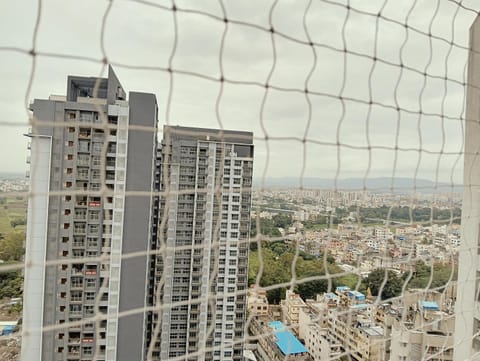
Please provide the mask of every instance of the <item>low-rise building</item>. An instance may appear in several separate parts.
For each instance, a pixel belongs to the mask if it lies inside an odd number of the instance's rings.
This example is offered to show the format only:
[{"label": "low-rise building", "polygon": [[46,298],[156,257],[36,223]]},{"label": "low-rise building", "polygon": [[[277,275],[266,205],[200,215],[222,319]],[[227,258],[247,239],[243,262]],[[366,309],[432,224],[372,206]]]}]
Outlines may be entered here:
[{"label": "low-rise building", "polygon": [[262,317],[266,317],[268,314],[268,301],[266,291],[258,288],[252,285],[248,291],[247,298],[247,307],[249,315]]},{"label": "low-rise building", "polygon": [[258,340],[257,356],[260,360],[269,361],[313,361],[307,349],[281,321],[269,321],[265,318],[259,318],[257,319],[253,319],[250,325],[250,331]]},{"label": "low-rise building", "polygon": [[300,295],[297,294],[290,290],[286,290],[286,296],[285,300],[282,300],[281,304],[285,322],[288,324],[295,333],[298,333],[298,329],[299,317],[300,309],[305,306],[305,302],[301,299]]}]

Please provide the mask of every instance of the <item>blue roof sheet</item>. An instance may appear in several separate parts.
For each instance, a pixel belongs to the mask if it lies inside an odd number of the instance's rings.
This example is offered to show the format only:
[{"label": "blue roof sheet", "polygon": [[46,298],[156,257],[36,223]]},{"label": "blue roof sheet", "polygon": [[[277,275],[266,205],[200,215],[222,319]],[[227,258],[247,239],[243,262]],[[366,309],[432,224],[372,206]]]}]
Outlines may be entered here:
[{"label": "blue roof sheet", "polygon": [[366,309],[368,308],[368,304],[358,304],[350,306],[351,309]]},{"label": "blue roof sheet", "polygon": [[272,321],[269,323],[269,327],[271,327],[275,332],[280,331],[285,331],[285,327],[281,321]]},{"label": "blue roof sheet", "polygon": [[330,299],[338,299],[339,297],[335,294],[331,292],[327,293],[326,292],[326,297]]},{"label": "blue roof sheet", "polygon": [[358,291],[354,290],[352,291],[348,291],[348,294],[352,297],[354,297],[359,300],[365,300],[365,295],[362,293]]},{"label": "blue roof sheet", "polygon": [[284,355],[289,355],[294,354],[305,353],[309,351],[305,347],[294,335],[287,331],[282,331],[280,332],[275,332],[275,335],[278,339],[276,343],[279,348]]},{"label": "blue roof sheet", "polygon": [[340,286],[336,287],[336,290],[339,291],[346,291],[350,290],[350,288],[346,286]]},{"label": "blue roof sheet", "polygon": [[437,303],[433,301],[421,301],[420,303],[422,308],[426,310],[439,310],[439,307]]}]

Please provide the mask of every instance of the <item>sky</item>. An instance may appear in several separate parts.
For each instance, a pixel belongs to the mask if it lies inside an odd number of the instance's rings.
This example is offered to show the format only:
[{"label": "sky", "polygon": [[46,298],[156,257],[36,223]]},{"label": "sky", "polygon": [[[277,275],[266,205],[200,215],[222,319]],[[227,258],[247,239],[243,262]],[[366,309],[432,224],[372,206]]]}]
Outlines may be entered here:
[{"label": "sky", "polygon": [[[66,94],[66,75],[107,76],[102,58],[112,64],[125,90],[155,93],[158,101],[160,126],[168,124],[254,131],[256,148],[255,177],[320,177],[324,178],[375,177],[412,177],[449,182],[462,182],[462,169],[464,97],[469,30],[480,4],[474,0],[462,1],[460,7],[455,0],[360,0],[206,1],[176,1],[177,11],[171,11],[171,2],[155,0],[85,0],[79,1],[43,0],[40,14],[37,1],[1,0],[0,5],[0,78],[3,84],[0,88],[0,172],[25,172],[28,140],[23,136],[30,122],[25,99],[46,98],[51,94]],[[173,70],[172,83],[168,72],[169,61]],[[36,56],[29,54],[34,44]],[[222,73],[227,82],[219,82]],[[34,31],[39,13],[38,29]]]}]

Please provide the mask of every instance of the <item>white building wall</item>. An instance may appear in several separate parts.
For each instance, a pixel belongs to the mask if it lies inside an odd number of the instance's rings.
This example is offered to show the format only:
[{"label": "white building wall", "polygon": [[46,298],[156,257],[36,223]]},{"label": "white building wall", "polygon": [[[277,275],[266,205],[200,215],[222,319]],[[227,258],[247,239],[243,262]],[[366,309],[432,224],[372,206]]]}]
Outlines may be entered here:
[{"label": "white building wall", "polygon": [[44,295],[46,247],[48,211],[51,151],[51,137],[32,136],[31,144],[32,154],[30,166],[30,175],[31,179],[27,218],[27,238],[25,254],[25,275],[23,299],[23,315],[21,361],[41,361]]},{"label": "white building wall", "polygon": [[480,203],[480,158],[477,154],[480,150],[480,90],[480,18],[477,17],[470,30],[470,48],[468,70],[467,105],[466,111],[465,134],[464,179],[464,190],[462,210],[462,235],[463,241],[459,248],[459,262],[457,300],[455,309],[456,313],[455,344],[454,357],[455,361],[474,360],[480,360],[478,352],[480,348],[479,342],[475,342],[477,350],[472,349],[473,334],[478,333],[480,315],[478,309],[479,303],[476,296],[479,287],[478,283],[479,251]]}]

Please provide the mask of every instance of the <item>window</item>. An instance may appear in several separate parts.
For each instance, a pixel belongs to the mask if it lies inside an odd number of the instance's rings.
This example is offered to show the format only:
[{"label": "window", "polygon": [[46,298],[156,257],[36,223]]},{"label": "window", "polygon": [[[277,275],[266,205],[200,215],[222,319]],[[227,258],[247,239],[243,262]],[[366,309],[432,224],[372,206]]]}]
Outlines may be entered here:
[{"label": "window", "polygon": [[92,151],[96,153],[98,153],[102,152],[102,148],[104,143],[96,142],[94,143],[93,143],[92,147]]},{"label": "window", "polygon": [[80,304],[70,304],[69,308],[70,312],[71,313],[75,314],[76,312],[77,314],[80,313],[82,310],[82,305]]}]

